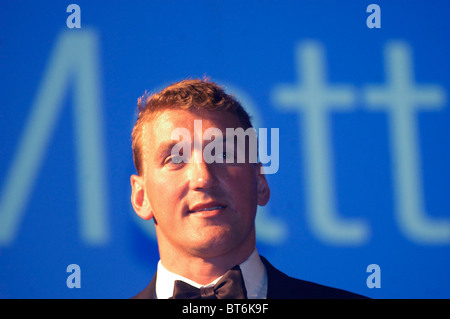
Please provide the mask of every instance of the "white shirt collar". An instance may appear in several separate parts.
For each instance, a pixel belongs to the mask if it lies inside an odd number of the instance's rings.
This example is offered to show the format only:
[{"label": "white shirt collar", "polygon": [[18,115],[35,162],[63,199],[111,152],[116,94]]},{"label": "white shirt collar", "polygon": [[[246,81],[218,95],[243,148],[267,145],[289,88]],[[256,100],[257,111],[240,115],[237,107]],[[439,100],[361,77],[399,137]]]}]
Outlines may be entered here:
[{"label": "white shirt collar", "polygon": [[[244,262],[239,265],[244,279],[248,299],[265,299],[267,296],[267,275],[265,267],[260,258],[256,248],[253,252]],[[207,285],[201,285],[189,279],[171,272],[164,267],[160,260],[157,265],[156,294],[158,299],[169,299],[173,294],[174,284],[175,280],[181,280],[197,288],[211,286],[218,282],[221,277],[216,279]]]}]

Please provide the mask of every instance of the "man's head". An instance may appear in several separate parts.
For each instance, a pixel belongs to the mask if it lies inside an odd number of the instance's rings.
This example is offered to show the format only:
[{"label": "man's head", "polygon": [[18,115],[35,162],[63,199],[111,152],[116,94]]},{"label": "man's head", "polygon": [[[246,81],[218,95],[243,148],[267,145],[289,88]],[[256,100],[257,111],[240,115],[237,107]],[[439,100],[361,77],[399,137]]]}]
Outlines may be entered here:
[{"label": "man's head", "polygon": [[[210,258],[236,250],[253,249],[255,237],[254,222],[257,205],[265,205],[269,199],[270,191],[264,175],[260,173],[259,164],[246,162],[242,163],[181,161],[176,160],[172,152],[173,145],[180,140],[173,140],[173,130],[181,128],[186,130],[191,138],[188,142],[192,148],[191,156],[202,156],[203,150],[213,141],[204,138],[204,133],[209,129],[217,129],[225,133],[227,128],[247,128],[252,126],[248,115],[239,103],[214,83],[204,80],[187,80],[172,85],[157,94],[139,99],[139,116],[133,132],[133,155],[138,175],[131,175],[132,195],[132,204],[137,214],[144,219],[154,219],[161,257],[165,254],[182,252],[189,255],[205,258]],[[194,120],[201,120],[201,128],[195,127]],[[195,139],[202,141],[200,149],[195,146]]]}]

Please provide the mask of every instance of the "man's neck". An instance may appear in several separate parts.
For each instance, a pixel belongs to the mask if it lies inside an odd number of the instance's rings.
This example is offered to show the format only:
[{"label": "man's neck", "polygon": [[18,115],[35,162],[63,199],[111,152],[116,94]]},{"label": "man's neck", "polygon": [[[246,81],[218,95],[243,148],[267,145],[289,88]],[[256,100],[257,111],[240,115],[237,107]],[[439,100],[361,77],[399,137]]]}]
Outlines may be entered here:
[{"label": "man's neck", "polygon": [[160,256],[162,265],[168,270],[174,273],[189,279],[201,285],[206,285],[218,278],[234,266],[242,263],[250,256],[255,249],[255,240],[253,238],[242,245],[233,249],[226,253],[215,256],[214,255],[208,256],[196,256],[173,248],[169,250],[167,249],[162,250],[160,246]]}]

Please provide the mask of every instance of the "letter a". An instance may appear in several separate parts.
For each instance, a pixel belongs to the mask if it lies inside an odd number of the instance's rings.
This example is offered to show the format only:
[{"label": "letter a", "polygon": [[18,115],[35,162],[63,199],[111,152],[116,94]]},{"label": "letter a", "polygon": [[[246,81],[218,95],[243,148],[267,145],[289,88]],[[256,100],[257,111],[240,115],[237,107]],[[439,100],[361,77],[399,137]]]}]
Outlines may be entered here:
[{"label": "letter a", "polygon": [[376,264],[372,264],[367,266],[366,272],[372,272],[372,274],[368,276],[367,280],[366,281],[367,287],[371,289],[374,288],[381,288],[381,273],[380,266]]},{"label": "letter a", "polygon": [[72,272],[72,274],[68,276],[67,281],[66,279],[66,284],[68,288],[81,288],[81,271],[79,265],[75,264],[71,264],[67,266],[66,272]]},{"label": "letter a", "polygon": [[67,6],[66,12],[73,12],[73,13],[69,15],[66,21],[66,23],[67,27],[72,29],[75,28],[81,28],[81,10],[78,4],[71,4]]},{"label": "letter a", "polygon": [[371,4],[367,7],[366,12],[373,12],[367,18],[366,23],[368,28],[372,29],[375,28],[381,28],[381,10],[379,5],[375,4]]}]

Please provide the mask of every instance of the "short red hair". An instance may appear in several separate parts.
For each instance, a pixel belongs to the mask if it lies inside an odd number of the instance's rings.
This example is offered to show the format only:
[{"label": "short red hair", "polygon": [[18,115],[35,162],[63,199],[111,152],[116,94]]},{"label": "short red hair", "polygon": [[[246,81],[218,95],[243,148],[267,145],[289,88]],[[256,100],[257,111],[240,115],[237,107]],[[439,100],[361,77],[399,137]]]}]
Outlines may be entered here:
[{"label": "short red hair", "polygon": [[133,159],[138,174],[142,174],[142,138],[144,125],[150,121],[156,113],[169,109],[224,111],[230,112],[236,115],[242,124],[244,130],[253,126],[249,115],[238,101],[232,96],[226,93],[223,88],[206,78],[204,79],[188,79],[172,84],[161,91],[157,93],[150,95],[146,93],[138,99],[138,118],[132,132],[132,139]]}]

